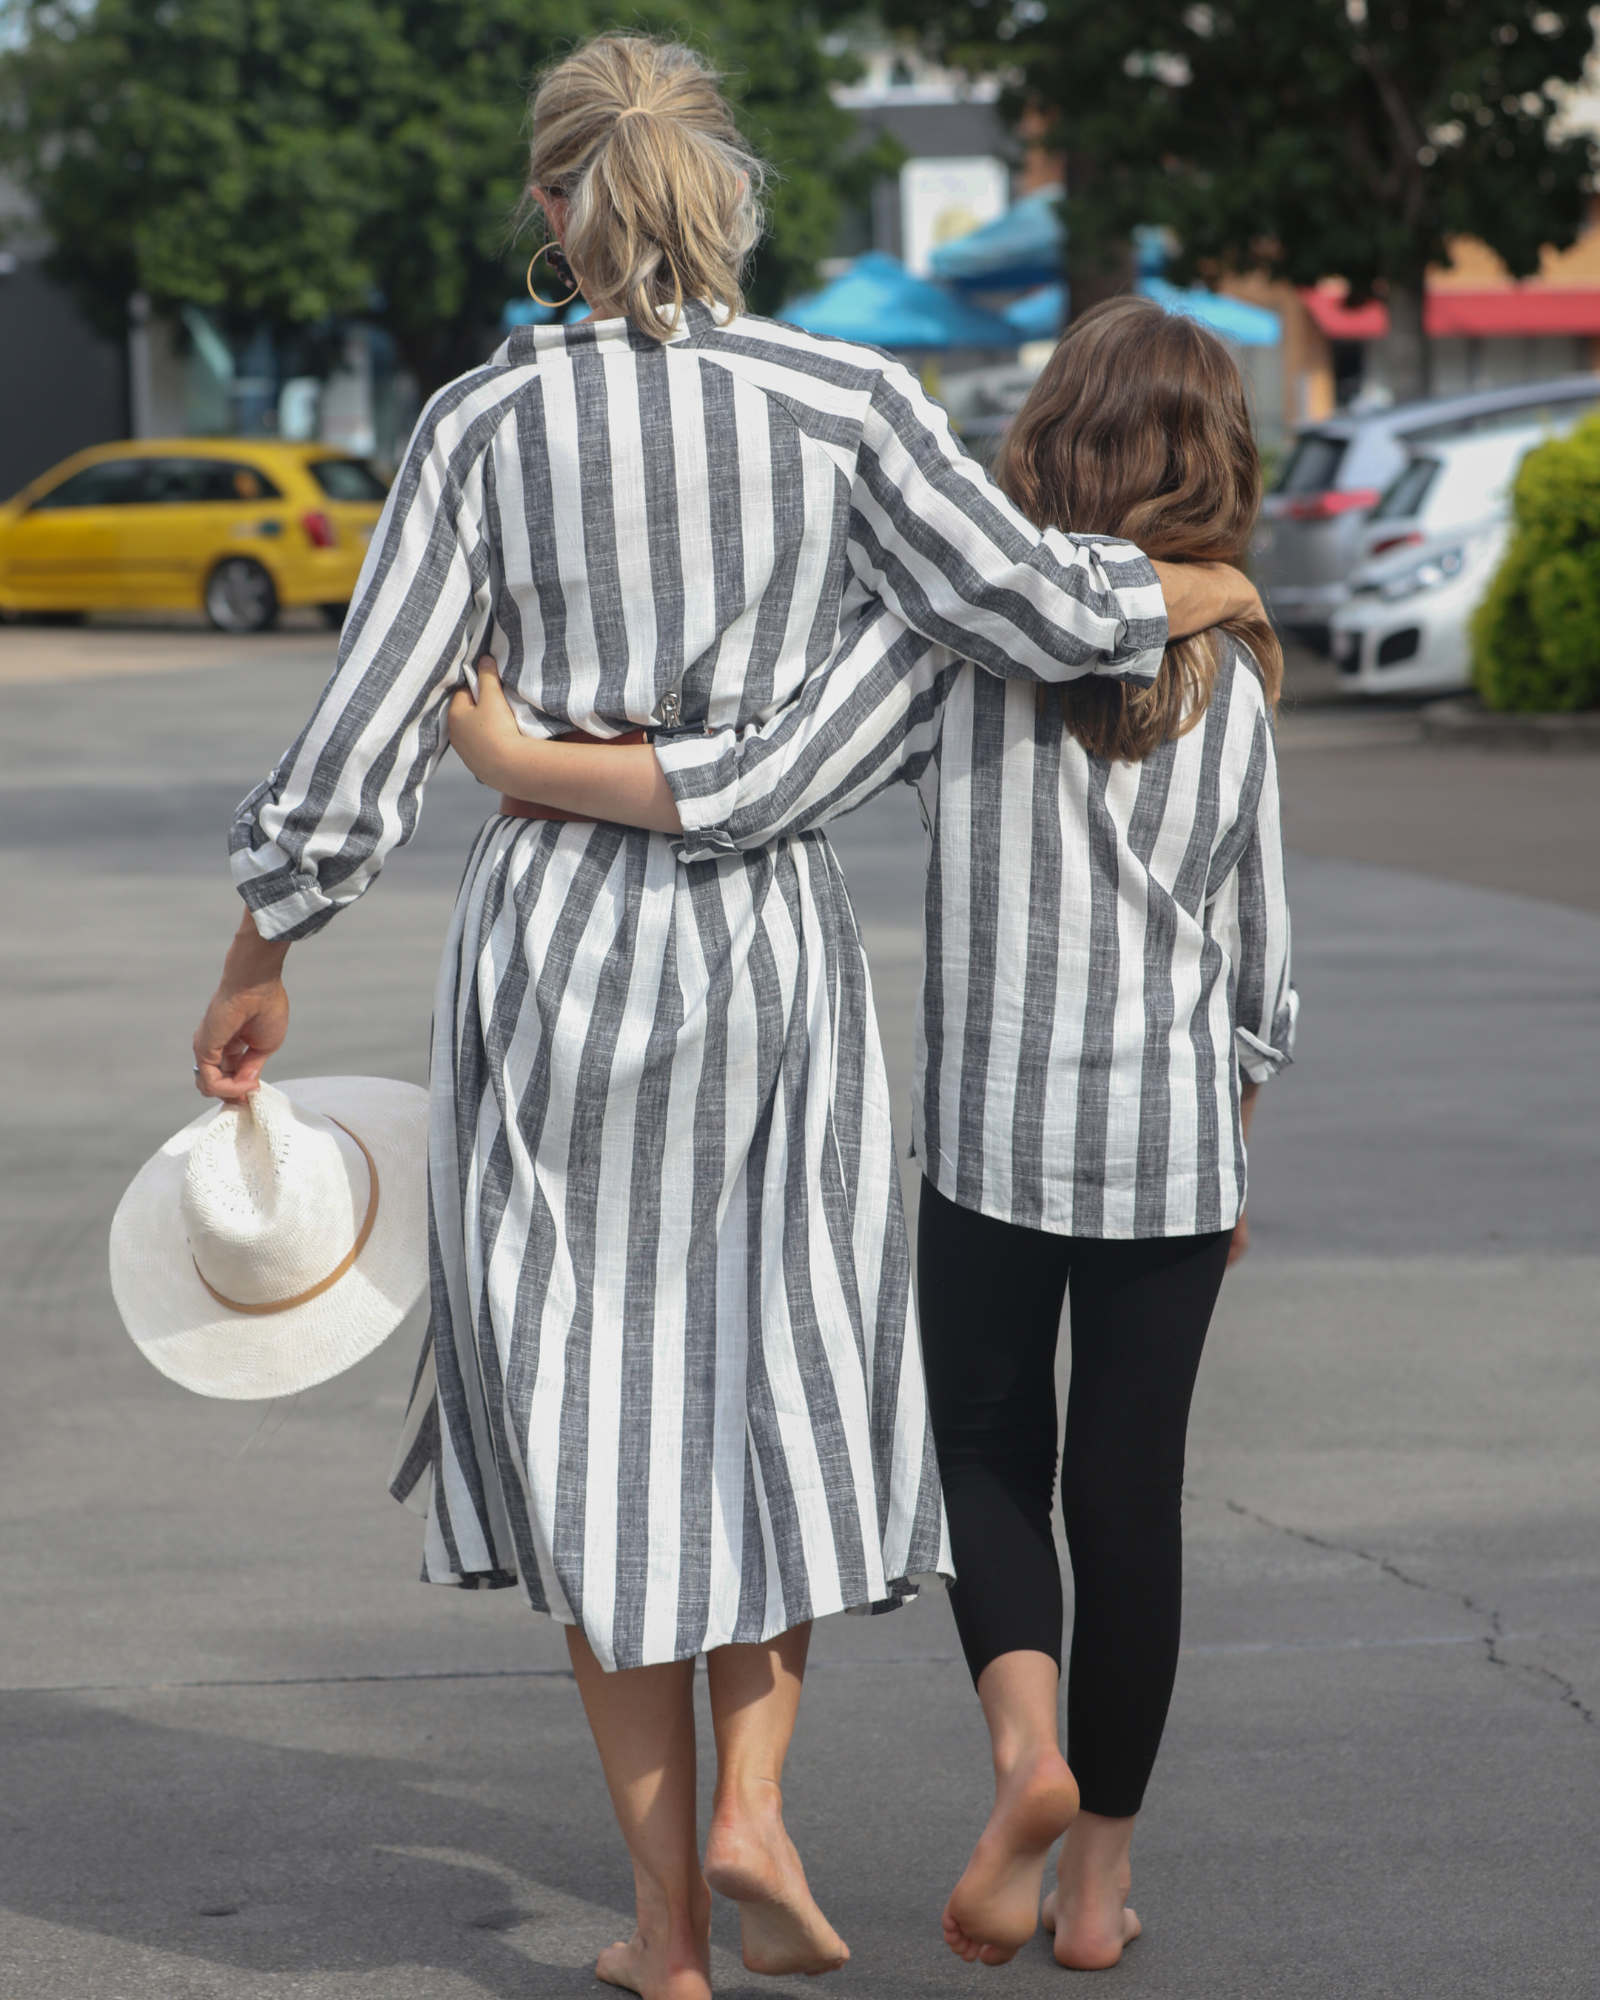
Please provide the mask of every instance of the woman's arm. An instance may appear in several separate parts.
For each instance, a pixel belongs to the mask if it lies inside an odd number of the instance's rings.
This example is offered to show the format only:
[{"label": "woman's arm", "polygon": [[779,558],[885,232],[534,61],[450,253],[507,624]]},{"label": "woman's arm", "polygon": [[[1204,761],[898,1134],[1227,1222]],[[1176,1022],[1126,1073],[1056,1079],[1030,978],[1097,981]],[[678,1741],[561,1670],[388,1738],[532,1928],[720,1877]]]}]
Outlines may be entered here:
[{"label": "woman's arm", "polygon": [[447,746],[446,702],[489,625],[488,565],[482,558],[484,496],[481,453],[462,473],[460,396],[446,389],[423,413],[363,564],[336,669],[302,734],[270,777],[239,808],[230,839],[233,876],[247,910],[226,956],[221,982],[194,1037],[196,1083],[202,1094],[238,1100],[255,1091],[264,1062],[286,1038],[289,1008],[281,974],[290,941],[314,933],[371,884],[389,852],[409,839],[417,824],[424,785]]},{"label": "woman's arm", "polygon": [[448,745],[446,710],[450,691],[461,685],[491,626],[493,563],[488,559],[482,403],[457,383],[440,392],[419,421],[363,565],[335,670],[300,737],[270,776],[240,807],[230,840],[234,881],[263,939],[308,937],[366,891],[392,851],[410,839],[418,823],[425,784]]},{"label": "woman's arm", "polygon": [[944,415],[902,364],[883,369],[864,417],[851,500],[849,556],[861,584],[917,631],[1002,677],[1059,681],[1093,671],[1143,683],[1154,679],[1167,640],[1260,605],[1250,584],[1236,572],[1191,565],[1154,567],[1131,543],[1041,529],[1029,522],[960,448]]},{"label": "woman's arm", "polygon": [[1170,641],[1176,641],[1228,622],[1245,622],[1265,616],[1256,587],[1238,570],[1220,563],[1169,563],[1151,560],[1150,565],[1161,588],[1166,607]]}]

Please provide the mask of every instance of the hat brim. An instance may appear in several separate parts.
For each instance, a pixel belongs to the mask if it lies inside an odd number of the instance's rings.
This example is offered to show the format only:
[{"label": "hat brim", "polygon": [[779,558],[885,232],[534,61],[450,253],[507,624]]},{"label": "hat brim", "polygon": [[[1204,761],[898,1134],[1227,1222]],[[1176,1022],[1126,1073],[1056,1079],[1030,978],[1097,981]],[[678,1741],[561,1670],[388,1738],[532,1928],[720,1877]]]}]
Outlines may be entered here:
[{"label": "hat brim", "polygon": [[213,1298],[199,1279],[182,1220],[180,1201],[188,1152],[220,1108],[211,1106],[163,1146],[136,1176],[117,1208],[111,1229],[110,1264],[113,1295],[129,1333],[148,1359],[173,1381],[204,1396],[262,1401],[306,1390],[346,1370],[381,1344],[415,1306],[427,1283],[427,1093],[417,1086],[379,1077],[316,1077],[282,1082],[276,1087],[298,1104],[336,1119],[356,1134],[372,1154],[378,1173],[379,1205],[370,1236],[354,1266],[328,1290],[306,1304],[271,1314],[232,1313]]}]

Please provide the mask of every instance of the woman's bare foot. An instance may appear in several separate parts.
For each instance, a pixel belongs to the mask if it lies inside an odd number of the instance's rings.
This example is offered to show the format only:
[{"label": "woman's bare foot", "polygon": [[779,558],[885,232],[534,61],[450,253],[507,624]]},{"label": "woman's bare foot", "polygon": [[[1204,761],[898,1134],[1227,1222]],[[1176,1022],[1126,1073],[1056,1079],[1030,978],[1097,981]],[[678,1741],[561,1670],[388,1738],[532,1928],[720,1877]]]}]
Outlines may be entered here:
[{"label": "woman's bare foot", "polygon": [[713,1890],[739,1905],[744,1965],[753,1972],[772,1975],[795,1973],[820,1974],[840,1968],[850,1953],[812,1898],[798,1853],[788,1835],[781,1817],[781,1794],[773,1784],[737,1796],[719,1795],[707,1843],[704,1874]]},{"label": "woman's bare foot", "polygon": [[1119,1963],[1125,1946],[1141,1933],[1140,1919],[1126,1903],[1131,1886],[1130,1844],[1135,1823],[1134,1818],[1111,1819],[1084,1811],[1069,1831],[1058,1860],[1056,1889],[1045,1899],[1041,1918],[1045,1928],[1054,1931],[1054,1954],[1059,1964],[1076,1969],[1106,1969]]},{"label": "woman's bare foot", "polygon": [[652,1921],[642,1909],[633,1936],[601,1951],[594,1970],[602,1981],[638,1993],[645,2000],[710,2000],[710,1897],[706,1894],[703,1906],[674,1924],[663,1914],[659,1921]]},{"label": "woman's bare foot", "polygon": [[1068,1827],[1078,1810],[1078,1788],[1060,1751],[1044,1746],[999,1778],[995,1806],[942,1916],[945,1942],[962,1959],[996,1965],[1008,1962],[1037,1930],[1040,1880],[1049,1849]]},{"label": "woman's bare foot", "polygon": [[701,1964],[675,1965],[668,1962],[664,1954],[654,1952],[636,1929],[633,1937],[606,1948],[599,1956],[595,1968],[598,1979],[639,1994],[646,2000],[710,2000],[709,1953]]}]

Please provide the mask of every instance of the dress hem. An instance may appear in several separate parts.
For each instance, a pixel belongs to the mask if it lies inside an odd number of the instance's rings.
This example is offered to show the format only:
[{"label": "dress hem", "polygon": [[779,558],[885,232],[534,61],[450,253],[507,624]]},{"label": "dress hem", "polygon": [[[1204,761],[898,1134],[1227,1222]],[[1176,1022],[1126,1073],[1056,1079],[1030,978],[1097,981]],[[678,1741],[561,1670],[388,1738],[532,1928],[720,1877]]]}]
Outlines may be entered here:
[{"label": "dress hem", "polygon": [[[884,1598],[814,1607],[805,1618],[792,1621],[797,1625],[835,1616],[877,1617],[898,1610],[927,1590],[948,1591],[955,1580],[953,1573],[933,1570],[915,1572],[889,1581]],[[499,1570],[432,1576],[424,1566],[419,1581],[442,1588],[497,1590],[520,1585],[522,1579],[514,1572]],[[650,1666],[698,1658],[704,1653],[732,1643],[768,1644],[793,1626],[785,1625],[764,1632],[752,1642],[723,1640],[710,1647],[703,1644],[635,1662],[633,1666]],[[547,1616],[562,1626],[580,1626],[579,1619],[531,1603],[524,1591],[524,1602],[538,1615]]]}]

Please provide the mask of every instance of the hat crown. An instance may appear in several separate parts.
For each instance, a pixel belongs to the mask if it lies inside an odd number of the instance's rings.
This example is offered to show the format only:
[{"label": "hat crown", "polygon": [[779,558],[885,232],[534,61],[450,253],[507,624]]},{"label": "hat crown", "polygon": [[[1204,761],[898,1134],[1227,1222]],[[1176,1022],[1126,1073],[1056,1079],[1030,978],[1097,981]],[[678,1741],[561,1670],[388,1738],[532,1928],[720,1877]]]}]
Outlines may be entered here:
[{"label": "hat crown", "polygon": [[328,1277],[350,1253],[370,1205],[370,1172],[359,1145],[333,1121],[264,1083],[245,1101],[224,1106],[193,1142],[184,1172],[180,1207],[190,1249],[201,1278],[225,1299],[248,1307],[290,1300]]}]

